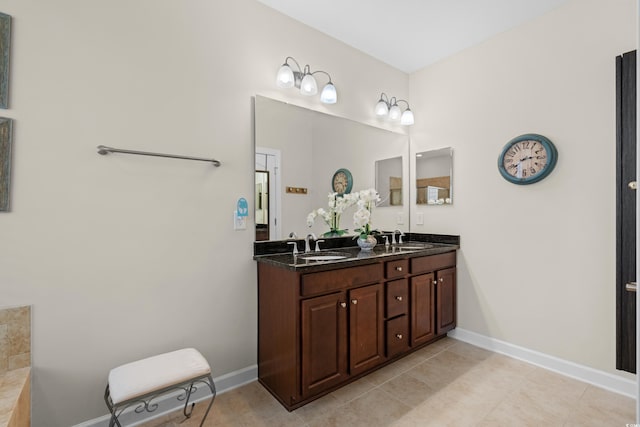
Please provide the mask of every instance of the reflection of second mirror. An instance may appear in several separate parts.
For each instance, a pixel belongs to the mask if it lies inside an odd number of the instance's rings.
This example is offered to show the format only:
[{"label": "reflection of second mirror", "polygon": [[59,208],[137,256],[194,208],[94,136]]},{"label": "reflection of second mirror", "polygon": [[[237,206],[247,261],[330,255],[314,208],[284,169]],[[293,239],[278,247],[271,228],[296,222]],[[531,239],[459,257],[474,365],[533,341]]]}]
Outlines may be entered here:
[{"label": "reflection of second mirror", "polygon": [[403,206],[402,193],[402,157],[397,157],[375,161],[376,183],[376,187],[382,200],[375,206],[379,207],[394,206]]},{"label": "reflection of second mirror", "polygon": [[440,149],[427,151],[416,154],[416,203],[422,205],[437,205],[452,204],[452,148],[449,147]]}]

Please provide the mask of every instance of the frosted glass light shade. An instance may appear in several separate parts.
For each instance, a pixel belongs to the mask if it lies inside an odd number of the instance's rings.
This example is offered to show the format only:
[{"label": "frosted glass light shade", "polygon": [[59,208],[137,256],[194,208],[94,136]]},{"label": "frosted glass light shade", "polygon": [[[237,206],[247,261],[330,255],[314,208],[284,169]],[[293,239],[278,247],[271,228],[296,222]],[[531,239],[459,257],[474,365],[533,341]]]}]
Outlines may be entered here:
[{"label": "frosted glass light shade", "polygon": [[400,119],[402,114],[402,112],[400,108],[397,104],[395,104],[390,108],[389,113],[389,118],[394,121],[396,121]]},{"label": "frosted glass light shade", "polygon": [[330,81],[323,89],[320,99],[322,103],[329,104],[335,104],[337,101],[337,92],[335,87]]},{"label": "frosted glass light shade", "polygon": [[279,69],[277,73],[276,83],[278,87],[283,88],[291,88],[294,86],[295,82],[294,74],[292,70],[289,65],[285,63]]},{"label": "frosted glass light shade", "polygon": [[310,74],[305,74],[303,78],[301,83],[300,92],[304,95],[311,96],[317,94],[318,89],[316,81],[314,77]]},{"label": "frosted glass light shade", "polygon": [[376,115],[379,116],[385,116],[388,114],[389,110],[387,105],[385,101],[381,99],[376,105],[374,110]]},{"label": "frosted glass light shade", "polygon": [[411,110],[407,108],[402,114],[400,123],[403,125],[410,125],[414,124],[414,116]]}]

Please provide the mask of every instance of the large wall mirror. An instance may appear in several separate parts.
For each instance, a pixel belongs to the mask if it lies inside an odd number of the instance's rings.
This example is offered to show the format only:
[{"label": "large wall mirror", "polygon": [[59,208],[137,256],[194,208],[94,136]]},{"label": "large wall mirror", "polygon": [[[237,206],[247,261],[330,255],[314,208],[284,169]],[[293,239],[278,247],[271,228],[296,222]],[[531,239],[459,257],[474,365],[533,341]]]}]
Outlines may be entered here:
[{"label": "large wall mirror", "polygon": [[[268,239],[275,240],[287,239],[292,232],[302,239],[310,232],[320,235],[329,229],[318,217],[311,229],[307,224],[307,216],[313,210],[327,207],[328,195],[332,190],[331,184],[334,173],[339,169],[347,169],[353,177],[353,192],[376,187],[376,165],[386,170],[385,161],[390,160],[386,189],[377,188],[386,204],[382,203],[373,210],[373,228],[386,231],[408,227],[408,203],[401,203],[409,199],[409,190],[407,185],[396,188],[408,179],[409,139],[407,135],[382,129],[285,103],[261,96],[255,96],[255,135],[256,171],[268,172],[268,183],[261,186],[262,195],[267,194],[268,200],[261,200],[262,206],[268,208],[267,220],[263,211],[258,212],[256,195],[256,219],[261,214],[261,226],[268,222]],[[351,235],[354,229],[352,217],[355,210],[351,208],[341,216],[340,228],[347,229]],[[391,181],[391,177],[400,179],[396,182]],[[259,183],[256,177],[256,192]]]},{"label": "large wall mirror", "polygon": [[452,159],[453,151],[451,147],[421,152],[416,154],[416,198],[415,200],[417,205],[447,205],[453,203],[452,179]]}]

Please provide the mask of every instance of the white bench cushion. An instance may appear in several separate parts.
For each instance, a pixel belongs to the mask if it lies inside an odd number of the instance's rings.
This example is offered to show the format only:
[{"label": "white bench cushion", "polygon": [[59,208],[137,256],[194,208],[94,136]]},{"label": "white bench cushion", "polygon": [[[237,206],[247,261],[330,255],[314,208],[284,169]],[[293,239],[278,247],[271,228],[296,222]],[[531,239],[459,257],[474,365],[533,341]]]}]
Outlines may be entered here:
[{"label": "white bench cushion", "polygon": [[132,362],[115,368],[110,371],[108,379],[110,394],[113,404],[117,404],[170,386],[186,382],[190,379],[211,373],[210,367],[205,358],[196,350],[192,348],[186,348]]}]

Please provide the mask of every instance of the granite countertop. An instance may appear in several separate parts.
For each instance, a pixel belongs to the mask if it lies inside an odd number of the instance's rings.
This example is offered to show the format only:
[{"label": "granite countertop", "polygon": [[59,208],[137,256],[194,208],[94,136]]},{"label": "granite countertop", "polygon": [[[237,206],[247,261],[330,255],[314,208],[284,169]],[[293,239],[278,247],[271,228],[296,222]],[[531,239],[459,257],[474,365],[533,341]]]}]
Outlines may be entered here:
[{"label": "granite countertop", "polygon": [[[342,247],[316,252],[300,253],[295,257],[292,253],[258,255],[254,256],[254,260],[290,270],[305,272],[323,271],[338,268],[342,268],[375,263],[389,260],[432,255],[455,251],[460,248],[458,244],[454,244],[423,242],[407,242],[401,245],[389,245],[379,244],[370,252],[361,251],[358,246]],[[318,255],[329,255],[344,256],[346,258],[330,260],[318,260],[306,259]]]}]

